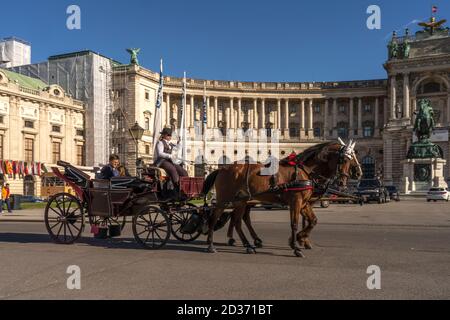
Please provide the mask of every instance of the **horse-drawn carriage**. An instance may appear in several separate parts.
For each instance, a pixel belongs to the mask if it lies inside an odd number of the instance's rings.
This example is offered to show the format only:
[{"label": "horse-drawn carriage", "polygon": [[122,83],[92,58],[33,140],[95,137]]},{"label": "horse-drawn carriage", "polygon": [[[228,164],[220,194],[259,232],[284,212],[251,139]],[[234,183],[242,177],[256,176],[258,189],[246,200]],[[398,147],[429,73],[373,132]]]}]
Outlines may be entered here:
[{"label": "horse-drawn carriage", "polygon": [[[176,239],[186,242],[195,240],[202,234],[207,235],[208,252],[216,252],[213,239],[214,232],[225,226],[232,216],[228,232],[229,244],[233,244],[232,232],[234,227],[248,253],[256,253],[255,249],[246,238],[240,223],[244,221],[257,247],[262,245],[262,240],[258,237],[251,224],[250,211],[255,202],[277,203],[289,206],[291,221],[291,234],[289,243],[296,256],[303,257],[301,247],[312,248],[309,235],[318,221],[311,206],[326,193],[334,183],[344,188],[350,178],[358,180],[363,174],[355,153],[355,144],[352,140],[348,145],[340,140],[312,146],[299,155],[292,155],[280,161],[278,171],[270,175],[264,174],[268,165],[258,164],[233,164],[212,172],[207,178],[181,178],[179,194],[175,194],[170,181],[162,173],[161,169],[151,167],[144,170],[142,179],[134,178],[114,178],[110,180],[94,180],[68,163],[59,161],[58,165],[65,168],[64,175],[57,168],[53,168],[54,174],[62,179],[72,187],[76,195],[61,193],[50,198],[45,213],[45,222],[49,233],[54,241],[65,244],[74,243],[81,235],[85,226],[85,217],[89,218],[90,229],[97,237],[118,236],[123,228],[127,217],[132,217],[132,227],[135,240],[144,247],[150,249],[158,249],[165,245],[172,234]],[[214,187],[217,195],[215,207],[208,206],[205,195]],[[206,200],[199,208],[188,201],[201,196]],[[300,215],[304,220],[303,229],[298,229]]]},{"label": "horse-drawn carriage", "polygon": [[210,209],[206,206],[198,207],[188,201],[200,196],[204,179],[184,177],[181,181],[180,194],[174,195],[169,182],[163,171],[157,168],[149,168],[144,171],[142,179],[127,177],[120,177],[109,180],[98,180],[92,179],[86,174],[68,163],[61,161],[57,164],[65,169],[63,174],[58,168],[52,168],[55,175],[66,182],[74,190],[75,195],[68,193],[62,193],[55,195],[49,199],[45,212],[45,221],[47,229],[51,237],[55,242],[63,244],[72,244],[80,238],[87,222],[90,224],[92,233],[98,238],[114,237],[119,236],[125,225],[127,217],[132,218],[132,229],[136,241],[147,249],[158,249],[165,245],[169,239],[171,234],[177,239],[184,242],[192,241],[198,238],[202,232],[201,228],[193,228],[186,232],[186,225],[193,215],[202,216],[205,220],[207,215],[199,213],[208,213]]}]

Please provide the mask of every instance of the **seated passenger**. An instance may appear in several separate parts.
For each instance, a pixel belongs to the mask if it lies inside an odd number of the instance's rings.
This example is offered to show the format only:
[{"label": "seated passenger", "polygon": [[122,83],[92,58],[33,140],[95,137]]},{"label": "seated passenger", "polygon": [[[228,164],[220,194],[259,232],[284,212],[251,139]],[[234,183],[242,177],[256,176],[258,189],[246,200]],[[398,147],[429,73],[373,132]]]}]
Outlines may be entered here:
[{"label": "seated passenger", "polygon": [[154,165],[165,170],[170,177],[173,184],[174,184],[175,188],[179,190],[180,177],[184,177],[188,175],[187,171],[179,165],[174,163],[172,159],[172,150],[176,145],[171,143],[170,141],[172,137],[172,131],[170,128],[166,128],[160,133],[161,135],[160,139],[157,143],[155,149],[155,160]]},{"label": "seated passenger", "polygon": [[118,168],[119,173],[119,177],[131,177],[131,176],[128,171],[124,165],[120,165]]},{"label": "seated passenger", "polygon": [[109,164],[102,168],[101,172],[100,173],[99,179],[108,180],[109,180],[115,177],[119,177],[120,173],[118,169],[120,165],[120,161],[119,156],[115,155],[111,155],[109,159]]}]

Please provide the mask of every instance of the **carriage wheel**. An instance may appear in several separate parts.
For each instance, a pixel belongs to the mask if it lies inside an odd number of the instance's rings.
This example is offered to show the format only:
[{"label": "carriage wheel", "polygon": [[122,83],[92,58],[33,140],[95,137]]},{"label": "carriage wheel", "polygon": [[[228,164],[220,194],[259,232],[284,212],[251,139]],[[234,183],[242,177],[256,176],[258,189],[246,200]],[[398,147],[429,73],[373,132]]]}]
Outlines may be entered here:
[{"label": "carriage wheel", "polygon": [[145,248],[154,250],[163,247],[169,239],[171,231],[170,221],[166,213],[160,209],[155,207],[147,207],[134,217],[133,218],[133,223],[132,227],[135,240]]},{"label": "carriage wheel", "polygon": [[84,225],[84,212],[83,207],[78,198],[70,194],[62,193],[63,194],[58,194],[50,198],[45,210],[45,222],[47,230],[53,241],[62,244],[73,244],[78,239],[79,239],[83,231]]},{"label": "carriage wheel", "polygon": [[104,224],[108,226],[119,225],[121,226],[121,230],[122,232],[126,224],[126,216],[120,217],[107,217],[89,216],[89,221],[90,225],[93,225],[98,226]]},{"label": "carriage wheel", "polygon": [[[202,234],[201,230],[198,230],[192,234],[185,234],[181,233],[181,229],[186,225],[192,216],[191,212],[179,212],[175,211],[170,217],[172,230],[171,231],[172,235],[178,240],[186,243],[194,241]],[[178,209],[186,209],[186,207],[197,208],[194,204],[188,203]]]}]

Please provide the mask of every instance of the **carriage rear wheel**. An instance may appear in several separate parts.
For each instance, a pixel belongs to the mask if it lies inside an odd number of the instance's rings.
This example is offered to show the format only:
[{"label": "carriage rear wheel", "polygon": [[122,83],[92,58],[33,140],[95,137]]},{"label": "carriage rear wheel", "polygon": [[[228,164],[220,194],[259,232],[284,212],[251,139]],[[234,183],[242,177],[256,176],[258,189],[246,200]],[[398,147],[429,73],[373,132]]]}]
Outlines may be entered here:
[{"label": "carriage rear wheel", "polygon": [[186,211],[182,211],[190,208],[194,209],[198,207],[191,203],[187,203],[186,205],[179,207],[180,211],[176,211],[171,215],[170,220],[171,218],[172,235],[178,240],[182,242],[186,242],[186,243],[194,241],[202,234],[201,230],[197,230],[191,234],[187,234],[180,232],[192,217],[192,212]]},{"label": "carriage rear wheel", "polygon": [[45,222],[47,230],[53,241],[60,244],[72,244],[81,237],[84,227],[84,209],[78,198],[68,193],[61,193],[50,198],[45,209]]},{"label": "carriage rear wheel", "polygon": [[164,246],[170,238],[171,230],[170,220],[165,212],[156,207],[147,207],[138,214],[133,217],[133,222],[132,226],[134,237],[137,242],[147,249],[156,250]]}]

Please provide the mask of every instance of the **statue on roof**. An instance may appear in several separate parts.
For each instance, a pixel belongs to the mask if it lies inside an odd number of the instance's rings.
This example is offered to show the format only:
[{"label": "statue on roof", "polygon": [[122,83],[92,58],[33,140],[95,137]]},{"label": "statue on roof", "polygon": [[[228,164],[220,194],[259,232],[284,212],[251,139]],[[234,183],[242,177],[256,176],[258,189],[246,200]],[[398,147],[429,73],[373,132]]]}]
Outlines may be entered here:
[{"label": "statue on roof", "polygon": [[388,45],[389,56],[389,60],[394,58],[398,58],[399,52],[399,47],[396,36],[396,32],[394,30],[393,36],[391,40]]},{"label": "statue on roof", "polygon": [[126,49],[126,50],[130,55],[130,64],[139,66],[138,55],[141,49],[139,48],[132,48],[130,49]]},{"label": "statue on roof", "polygon": [[444,32],[449,30],[449,28],[444,28],[443,25],[448,21],[444,19],[439,21],[436,21],[436,17],[432,16],[429,22],[422,22],[417,24],[425,29],[421,32],[426,32],[430,34],[428,35],[433,35],[438,32]]}]

